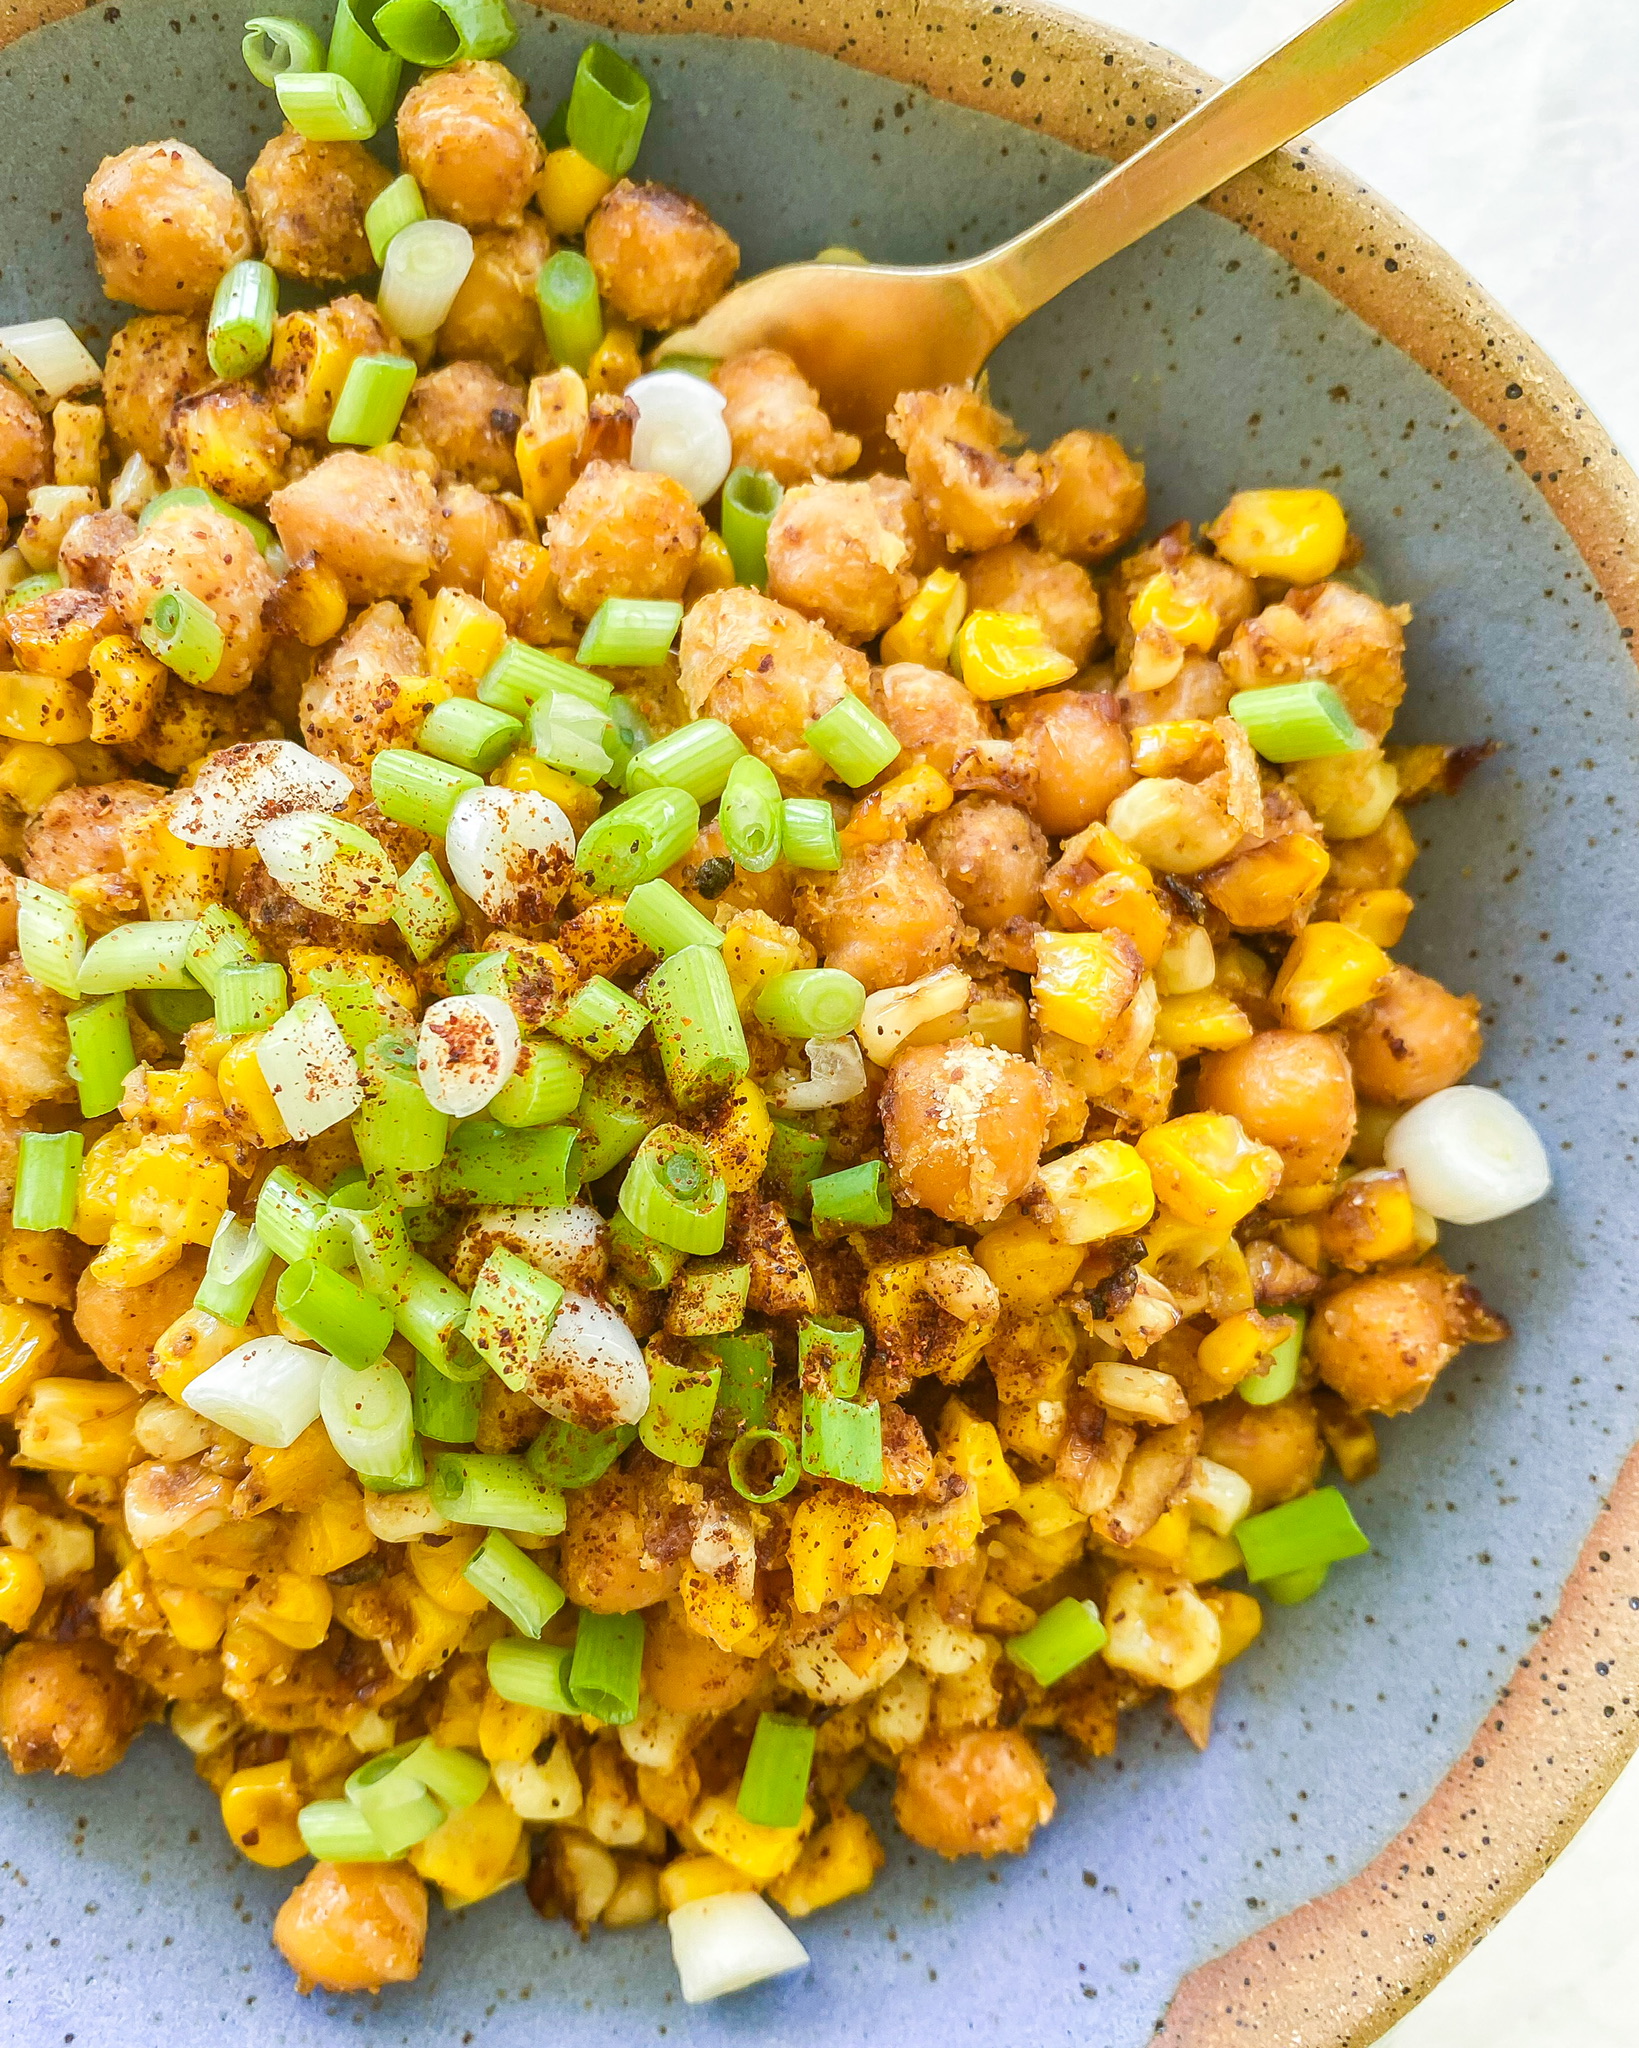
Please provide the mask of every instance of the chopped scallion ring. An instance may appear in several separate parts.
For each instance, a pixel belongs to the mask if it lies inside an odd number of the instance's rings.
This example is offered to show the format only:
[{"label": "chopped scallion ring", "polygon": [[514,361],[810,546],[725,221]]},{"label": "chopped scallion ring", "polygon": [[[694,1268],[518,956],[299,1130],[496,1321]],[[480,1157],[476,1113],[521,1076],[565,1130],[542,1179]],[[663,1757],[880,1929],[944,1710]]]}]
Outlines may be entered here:
[{"label": "chopped scallion ring", "polygon": [[127,1077],[137,1067],[125,995],[114,992],[68,1011],[65,1021],[71,1051],[70,1070],[77,1085],[81,1114],[88,1117],[102,1116],[119,1107]]},{"label": "chopped scallion ring", "polygon": [[213,612],[188,591],[168,587],[153,600],[138,633],[143,645],[184,681],[197,686],[209,681],[219,670],[225,649],[225,637]]},{"label": "chopped scallion ring", "polygon": [[858,698],[849,693],[805,729],[804,736],[810,748],[849,786],[858,789],[876,778],[902,751],[900,742],[884,722]]},{"label": "chopped scallion ring", "polygon": [[[575,655],[581,666],[627,667],[658,665],[666,659],[682,621],[682,605],[671,601],[612,597],[605,600],[587,626]],[[697,724],[681,729],[694,732]]]},{"label": "chopped scallion ring", "polygon": [[364,103],[374,128],[379,129],[392,117],[402,73],[402,58],[387,49],[374,28],[374,16],[382,0],[364,0],[356,10],[352,0],[337,0],[326,62],[329,70],[350,82]]},{"label": "chopped scallion ring", "polygon": [[614,1726],[624,1725],[636,1718],[645,1634],[644,1618],[642,1612],[612,1613],[581,1612],[569,1672],[569,1689],[578,1710]]},{"label": "chopped scallion ring", "polygon": [[393,239],[403,228],[428,217],[423,197],[415,178],[404,172],[373,200],[365,213],[365,230],[375,264],[379,267],[384,263],[387,250]]},{"label": "chopped scallion ring", "polygon": [[384,322],[396,334],[409,342],[430,338],[445,320],[473,262],[473,240],[467,229],[455,222],[439,219],[423,219],[401,226],[390,241],[383,260],[377,307]]},{"label": "chopped scallion ring", "polygon": [[1030,1629],[1005,1641],[1004,1648],[1009,1659],[1044,1687],[1051,1686],[1101,1650],[1109,1638],[1093,1601],[1066,1597],[1047,1609]]},{"label": "chopped scallion ring", "polygon": [[500,1530],[492,1530],[463,1568],[463,1576],[527,1636],[538,1639],[545,1625],[563,1605],[565,1596],[560,1586]]},{"label": "chopped scallion ring", "polygon": [[[758,1426],[745,1430],[731,1446],[728,1458],[729,1478],[740,1496],[755,1505],[766,1505],[792,1493],[802,1476],[796,1443],[783,1431]],[[773,1469],[767,1477],[759,1477],[772,1463]]]},{"label": "chopped scallion ring", "polygon": [[767,587],[767,533],[784,494],[783,487],[768,473],[741,466],[731,470],[722,490],[721,536],[733,563],[737,582],[759,589]]},{"label": "chopped scallion ring", "polygon": [[765,1711],[759,1714],[737,1796],[736,1809],[742,1819],[760,1827],[795,1828],[802,1823],[816,1740],[815,1726],[787,1715]]},{"label": "chopped scallion ring", "polygon": [[717,821],[726,847],[736,864],[749,873],[763,873],[778,861],[781,850],[782,798],[780,786],[772,770],[755,755],[743,754],[732,764],[720,796]]},{"label": "chopped scallion ring", "polygon": [[611,179],[621,178],[636,159],[650,112],[651,91],[646,79],[624,58],[604,44],[591,41],[581,53],[567,107],[566,128],[569,145]]},{"label": "chopped scallion ring", "polygon": [[595,276],[587,259],[577,251],[561,248],[543,264],[536,281],[537,302],[548,346],[556,363],[584,375],[604,335],[603,320]]},{"label": "chopped scallion ring", "polygon": [[25,1130],[18,1134],[15,1183],[11,1219],[14,1228],[22,1232],[71,1229],[76,1211],[78,1179],[86,1145],[82,1132],[47,1133]]},{"label": "chopped scallion ring", "polygon": [[830,804],[825,799],[787,798],[783,804],[781,847],[784,858],[795,867],[835,872],[841,865],[840,836]]},{"label": "chopped scallion ring", "polygon": [[284,73],[316,72],[324,69],[324,49],[317,34],[303,22],[289,17],[254,17],[247,20],[241,48],[245,64],[258,83],[271,89]]},{"label": "chopped scallion ring", "polygon": [[1287,764],[1357,751],[1369,745],[1332,684],[1310,680],[1238,692],[1229,700],[1229,715],[1242,726],[1256,751],[1271,762]]},{"label": "chopped scallion ring", "polygon": [[627,771],[626,788],[634,795],[651,788],[672,787],[684,789],[702,806],[720,797],[735,766],[746,757],[746,748],[729,726],[715,719],[701,718],[652,743],[633,758]]},{"label": "chopped scallion ring", "polygon": [[375,133],[378,123],[355,87],[345,76],[333,71],[301,72],[285,71],[273,81],[281,112],[292,128],[308,139],[366,141]]},{"label": "chopped scallion ring", "polygon": [[262,365],[270,353],[274,323],[278,309],[278,279],[267,263],[248,259],[232,266],[223,276],[214,294],[207,331],[207,355],[216,376],[230,380],[246,377]]},{"label": "chopped scallion ring", "polygon": [[1240,1548],[1249,1580],[1257,1583],[1324,1566],[1370,1551],[1370,1543],[1356,1522],[1343,1493],[1330,1485],[1238,1522],[1232,1534]]},{"label": "chopped scallion ring", "polygon": [[387,353],[358,357],[351,363],[327,431],[329,442],[371,448],[385,445],[394,437],[417,374],[416,363],[408,356]]}]

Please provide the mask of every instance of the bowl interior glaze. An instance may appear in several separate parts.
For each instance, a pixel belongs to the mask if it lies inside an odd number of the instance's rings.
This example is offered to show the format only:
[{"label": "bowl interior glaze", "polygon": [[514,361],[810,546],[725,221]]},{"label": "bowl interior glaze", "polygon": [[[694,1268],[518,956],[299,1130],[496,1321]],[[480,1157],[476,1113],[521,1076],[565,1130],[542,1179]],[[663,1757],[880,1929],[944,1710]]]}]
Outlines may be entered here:
[{"label": "bowl interior glaze", "polygon": [[[679,2004],[662,1927],[582,1942],[532,1914],[520,1889],[459,1919],[436,1911],[424,1977],[377,2001],[300,2000],[266,1933],[291,1874],[255,1871],[232,1852],[180,1746],[154,1730],[106,1782],[0,1782],[4,2033],[21,2048],[185,2048],[226,2039],[290,2048],[331,2041],[598,2044],[993,2039],[1138,2048],[1190,1968],[1359,1870],[1426,1800],[1543,1624],[1639,1424],[1639,1378],[1631,1354],[1634,1213],[1613,1200],[1635,1143],[1624,1061],[1633,1042],[1636,904],[1616,863],[1638,823],[1633,667],[1618,628],[1576,549],[1514,460],[1435,380],[1237,225],[1195,209],[1070,292],[1005,345],[995,390],[1037,441],[1078,423],[1110,428],[1147,461],[1155,520],[1210,517],[1236,485],[1320,483],[1341,494],[1387,594],[1416,608],[1400,737],[1500,741],[1503,751],[1457,798],[1412,814],[1426,845],[1406,957],[1485,999],[1488,1049],[1483,1071],[1540,1121],[1560,1178],[1549,1204],[1444,1247],[1516,1324],[1511,1346],[1465,1353],[1420,1414],[1385,1426],[1383,1473],[1354,1494],[1375,1548],[1305,1607],[1269,1610],[1264,1640],[1226,1676],[1211,1752],[1200,1758],[1158,1711],[1128,1720],[1117,1758],[1090,1766],[1054,1752],[1059,1817],[1022,1862],[936,1866],[883,1822],[890,1866],[867,1898],[803,1923],[812,1970],[703,2011]],[[776,43],[676,35],[622,38],[657,90],[642,170],[690,189],[740,238],[748,271],[842,241],[905,262],[987,246],[1081,186],[1096,163],[1046,136]],[[239,179],[278,117],[238,62],[239,16],[124,0],[38,29],[1,56],[0,188],[7,206],[0,321],[59,311],[103,342],[119,319],[99,296],[79,195],[100,154],[176,133]],[[518,68],[539,118],[566,86],[585,26],[525,9]]]}]

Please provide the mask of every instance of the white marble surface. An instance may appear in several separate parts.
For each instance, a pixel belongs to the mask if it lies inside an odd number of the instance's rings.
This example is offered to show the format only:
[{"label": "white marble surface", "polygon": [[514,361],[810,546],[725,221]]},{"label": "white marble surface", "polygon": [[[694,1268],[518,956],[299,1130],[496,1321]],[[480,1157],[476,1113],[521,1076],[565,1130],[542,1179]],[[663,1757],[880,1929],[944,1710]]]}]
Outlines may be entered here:
[{"label": "white marble surface", "polygon": [[[1632,459],[1639,459],[1639,233],[1633,200],[1639,171],[1639,0],[1514,0],[1512,5],[1315,131],[1320,142],[1451,251],[1554,357]],[[1637,1760],[1557,1864],[1498,1927],[1388,2039],[1392,2048],[1633,2048],[1639,2037],[1631,1985],[1639,1950],[1639,1764]],[[1223,77],[1243,69],[1318,12],[1318,0],[1067,0],[1083,11],[1180,52]]]}]

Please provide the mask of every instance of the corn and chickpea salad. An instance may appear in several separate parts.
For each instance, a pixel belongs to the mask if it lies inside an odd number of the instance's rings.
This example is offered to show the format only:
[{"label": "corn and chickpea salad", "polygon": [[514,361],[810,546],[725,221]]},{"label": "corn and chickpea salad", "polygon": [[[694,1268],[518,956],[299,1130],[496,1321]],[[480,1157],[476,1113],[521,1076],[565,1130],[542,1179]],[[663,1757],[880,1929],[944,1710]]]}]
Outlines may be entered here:
[{"label": "corn and chickpea salad", "polygon": [[[893,1772],[898,1828],[938,1856],[1022,1852],[1055,1811],[1041,1736],[1108,1756],[1123,1713],[1158,1699],[1204,1749],[1222,1670],[1258,1636],[1264,1596],[1296,1603],[1368,1544],[1338,1487],[1375,1469],[1372,1416],[1414,1409],[1461,1346],[1508,1330],[1436,1250],[1440,1225],[1508,1214],[1548,1187],[1541,1143],[1500,1096],[1460,1084],[1481,1050],[1477,1003],[1390,958],[1411,911],[1409,803],[1454,787],[1484,749],[1390,745],[1409,613],[1378,598],[1335,497],[1259,488],[1145,543],[1144,471],[1110,435],[1080,428],[1031,453],[979,389],[906,391],[889,421],[904,473],[868,475],[791,360],[771,351],[645,370],[646,352],[729,288],[739,251],[692,198],[631,176],[649,104],[642,75],[595,44],[543,138],[507,69],[504,8],[395,0],[369,20],[343,5],[327,53],[300,23],[250,23],[246,59],[287,115],[238,190],[190,145],[168,139],[104,160],[84,196],[107,293],[137,307],[98,367],[61,320],[0,331],[0,483],[10,520],[0,684],[0,1107],[8,1223],[0,1250],[0,1739],[15,1771],[105,1772],[146,1722],[168,1719],[252,1863],[306,1868],[273,1930],[302,1987],[375,1991],[418,1974],[432,1893],[459,1909],[519,1881],[540,1913],[618,1929],[667,1916],[685,1998],[710,1998],[807,1960],[789,1922],[867,1889],[885,1853],[853,1795],[874,1764]],[[378,288],[280,313],[283,282],[334,287],[379,272]],[[400,176],[362,146],[395,113]]]}]

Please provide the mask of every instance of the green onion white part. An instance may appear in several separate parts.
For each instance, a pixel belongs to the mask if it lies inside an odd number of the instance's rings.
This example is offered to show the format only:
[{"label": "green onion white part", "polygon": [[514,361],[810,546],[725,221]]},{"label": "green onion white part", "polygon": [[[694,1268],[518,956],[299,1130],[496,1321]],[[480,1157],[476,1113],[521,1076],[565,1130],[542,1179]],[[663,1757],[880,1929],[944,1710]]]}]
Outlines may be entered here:
[{"label": "green onion white part", "polygon": [[213,1364],[189,1383],[182,1395],[183,1403],[195,1412],[263,1448],[286,1448],[319,1418],[321,1381],[329,1359],[324,1352],[295,1344],[279,1335],[253,1338]]},{"label": "green onion white part", "polygon": [[471,791],[455,805],[445,837],[445,854],[456,884],[497,924],[538,923],[551,914],[568,883],[576,849],[575,832],[559,805],[536,792],[484,787]]},{"label": "green onion white part", "polygon": [[771,1077],[763,1090],[770,1107],[800,1114],[841,1105],[857,1098],[867,1087],[863,1054],[855,1037],[827,1039],[810,1038],[802,1048],[810,1069],[807,1079],[786,1069]]},{"label": "green onion white part", "polygon": [[733,464],[732,442],[723,416],[726,402],[716,387],[687,373],[662,369],[639,377],[626,387],[624,396],[638,408],[630,458],[633,469],[661,472],[681,484],[699,505],[719,491]]},{"label": "green onion white part", "polygon": [[417,1075],[432,1107],[454,1117],[469,1117],[486,1108],[511,1078],[517,1066],[521,1041],[516,1017],[510,1006],[497,996],[464,994],[435,1001],[425,1012],[418,1037]]},{"label": "green onion white part", "polygon": [[70,394],[102,384],[102,369],[67,323],[58,317],[0,328],[0,370],[41,407],[48,409]]},{"label": "green onion white part", "polygon": [[725,1892],[685,1903],[667,1917],[674,1960],[685,2003],[700,2004],[807,1965],[810,1958],[802,1943],[758,1892]]},{"label": "green onion white part", "polygon": [[396,867],[378,840],[360,825],[316,811],[296,811],[256,826],[252,836],[255,848],[273,881],[305,907],[342,920],[366,924],[383,924],[392,916],[398,877]]},{"label": "green onion white part", "polygon": [[376,307],[388,329],[407,341],[428,340],[443,323],[471,267],[474,253],[472,238],[467,229],[451,221],[426,219],[405,224],[392,238],[385,255]]},{"label": "green onion white part", "polygon": [[1477,1224],[1501,1218],[1537,1202],[1551,1190],[1552,1174],[1546,1150],[1528,1119],[1504,1097],[1483,1087],[1463,1085],[1441,1090],[1414,1105],[1391,1125],[1384,1141],[1384,1163],[1404,1173],[1413,1202],[1442,1222]]},{"label": "green onion white part", "polygon": [[621,1316],[591,1296],[566,1289],[532,1377],[531,1397],[550,1414],[592,1430],[638,1422],[649,1404],[649,1375],[642,1348]]},{"label": "green onion white part", "polygon": [[353,1117],[364,1101],[364,1092],[356,1059],[329,1009],[321,998],[312,994],[298,1001],[257,1043],[256,1059],[291,1138],[298,1143]]},{"label": "green onion white part", "polygon": [[276,818],[300,811],[331,813],[341,810],[353,796],[353,786],[343,771],[290,740],[261,740],[224,747],[208,757],[191,786],[181,792],[168,822],[172,833],[189,845],[219,848],[249,848],[256,830]]}]

